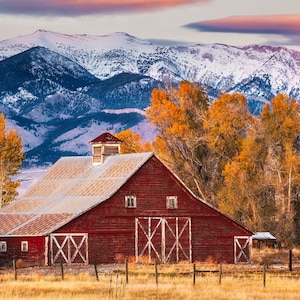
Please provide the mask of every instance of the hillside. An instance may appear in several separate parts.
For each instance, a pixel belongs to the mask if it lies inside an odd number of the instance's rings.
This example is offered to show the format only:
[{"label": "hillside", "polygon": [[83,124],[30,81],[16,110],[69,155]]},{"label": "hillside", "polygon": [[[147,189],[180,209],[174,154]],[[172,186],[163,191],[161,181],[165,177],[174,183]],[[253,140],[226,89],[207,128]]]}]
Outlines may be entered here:
[{"label": "hillside", "polygon": [[0,42],[0,108],[5,114],[9,126],[16,128],[22,137],[27,155],[26,165],[51,164],[61,156],[68,155],[86,155],[90,153],[89,141],[104,130],[119,131],[130,127],[140,133],[146,139],[153,139],[154,130],[145,119],[144,110],[150,105],[151,91],[155,88],[167,84],[176,84],[183,79],[198,82],[206,88],[212,102],[221,93],[229,93],[236,92],[244,94],[253,113],[259,112],[262,106],[280,92],[300,100],[300,53],[292,50],[276,47],[250,45],[245,47],[235,47],[217,44],[206,45],[202,44],[186,46],[159,46],[123,33],[116,33],[104,36],[68,35],[40,30],[35,33]]}]

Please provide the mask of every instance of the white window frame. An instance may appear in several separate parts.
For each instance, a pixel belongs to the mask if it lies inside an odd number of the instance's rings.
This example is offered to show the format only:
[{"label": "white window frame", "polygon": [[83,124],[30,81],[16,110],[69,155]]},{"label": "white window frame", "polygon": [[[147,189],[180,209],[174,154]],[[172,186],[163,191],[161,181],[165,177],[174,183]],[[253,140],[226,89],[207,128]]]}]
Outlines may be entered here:
[{"label": "white window frame", "polygon": [[6,252],[7,250],[7,242],[5,241],[0,241],[0,252]]},{"label": "white window frame", "polygon": [[125,207],[128,208],[136,208],[136,196],[132,195],[128,195],[126,196],[125,197]]},{"label": "white window frame", "polygon": [[28,241],[21,241],[21,251],[23,252],[27,252],[28,250]]},{"label": "white window frame", "polygon": [[178,200],[177,196],[167,196],[166,199],[166,205],[167,209],[177,209],[178,207]]}]

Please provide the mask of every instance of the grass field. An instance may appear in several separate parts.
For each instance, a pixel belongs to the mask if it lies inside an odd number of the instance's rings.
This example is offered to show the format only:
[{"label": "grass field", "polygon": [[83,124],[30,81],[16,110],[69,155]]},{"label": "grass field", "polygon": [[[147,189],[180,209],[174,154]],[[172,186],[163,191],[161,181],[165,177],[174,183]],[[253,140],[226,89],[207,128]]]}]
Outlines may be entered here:
[{"label": "grass field", "polygon": [[[16,281],[12,270],[3,270],[0,275],[0,299],[62,299],[66,300],[71,299],[154,299],[205,299],[213,300],[230,299],[244,300],[253,299],[270,299],[275,300],[300,299],[300,267],[296,265],[291,273],[285,263],[271,265],[267,268],[265,284],[262,264],[258,263],[246,265],[222,265],[221,285],[219,273],[196,273],[196,281],[193,285],[193,264],[183,263],[172,265],[158,265],[158,285],[156,281],[154,265],[129,263],[128,284],[126,284],[125,267],[121,265],[113,272],[99,273],[98,281],[93,271],[93,267],[89,267],[86,272],[82,269],[66,269],[63,280],[58,268],[42,273],[40,268],[19,269]],[[207,263],[196,263],[197,270],[218,270],[220,266]],[[278,253],[272,258],[272,254],[258,255],[258,260],[286,260],[286,254],[280,258]]]},{"label": "grass field", "polygon": [[1,299],[76,299],[186,299],[248,299],[300,299],[300,283],[298,278],[268,275],[266,287],[264,287],[261,276],[229,276],[223,279],[221,284],[219,284],[216,276],[208,276],[197,278],[197,282],[193,286],[191,278],[179,276],[168,276],[160,277],[158,286],[156,285],[154,277],[142,275],[134,277],[127,286],[122,276],[118,276],[101,275],[98,282],[89,276],[83,274],[68,276],[64,281],[60,281],[52,277],[44,278],[39,278],[35,277],[19,279],[18,281],[8,280],[2,280],[0,287],[0,293]]}]

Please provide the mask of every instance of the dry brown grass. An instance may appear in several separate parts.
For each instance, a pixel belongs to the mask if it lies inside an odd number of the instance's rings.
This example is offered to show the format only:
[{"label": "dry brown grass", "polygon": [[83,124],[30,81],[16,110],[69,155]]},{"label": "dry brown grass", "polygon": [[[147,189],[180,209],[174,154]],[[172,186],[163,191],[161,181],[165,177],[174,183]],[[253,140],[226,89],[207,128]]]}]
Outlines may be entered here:
[{"label": "dry brown grass", "polygon": [[78,299],[145,299],[211,299],[219,300],[224,299],[236,299],[240,300],[245,299],[270,299],[274,300],[278,299],[300,299],[299,279],[292,277],[286,277],[270,274],[267,275],[267,284],[264,288],[261,275],[243,276],[224,276],[220,285],[215,275],[198,276],[195,287],[193,286],[191,276],[160,276],[158,287],[156,285],[154,276],[142,274],[130,277],[129,285],[125,285],[124,276],[118,274],[110,275],[101,275],[98,281],[88,275],[77,275],[67,276],[64,281],[57,280],[57,278],[33,277],[29,279],[21,278],[17,281],[1,279],[0,290],[1,299]]},{"label": "dry brown grass", "polygon": [[[288,252],[264,250],[254,253],[255,260],[253,264],[243,265],[222,265],[223,274],[221,284],[219,284],[219,273],[197,273],[195,286],[193,283],[193,265],[189,263],[184,263],[169,265],[158,265],[158,286],[156,283],[154,264],[137,264],[131,261],[129,265],[129,283],[126,284],[124,264],[119,266],[118,270],[112,273],[99,273],[99,281],[97,281],[90,267],[88,272],[76,272],[70,273],[70,270],[66,270],[64,280],[61,279],[59,268],[54,272],[43,273],[38,269],[19,270],[18,281],[14,280],[14,273],[10,270],[4,270],[0,276],[0,299],[57,299],[83,299],[122,299],[126,300],[133,299],[187,299],[220,300],[231,299],[235,300],[252,299],[262,300],[269,299],[275,300],[290,299],[300,299],[300,267],[296,264],[292,273],[285,264],[288,260]],[[196,263],[197,270],[218,270],[219,266],[212,263]],[[263,263],[269,261],[266,277],[266,287],[263,282]],[[278,264],[277,260],[284,260],[284,264]],[[298,252],[293,251],[296,259]]]},{"label": "dry brown grass", "polygon": [[[280,249],[264,248],[261,250],[257,249],[253,249],[252,252],[252,262],[255,263],[259,264],[276,265],[287,265],[289,261],[289,251],[291,250],[285,249]],[[294,248],[296,249],[292,249],[293,258],[293,262],[296,264],[300,264],[300,248]]]}]

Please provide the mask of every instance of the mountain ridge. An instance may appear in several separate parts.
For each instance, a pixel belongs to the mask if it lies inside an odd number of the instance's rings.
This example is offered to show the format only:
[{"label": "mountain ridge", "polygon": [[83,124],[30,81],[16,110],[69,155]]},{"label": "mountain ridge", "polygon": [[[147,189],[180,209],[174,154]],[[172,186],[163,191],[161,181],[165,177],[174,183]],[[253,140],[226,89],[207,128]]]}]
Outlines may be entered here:
[{"label": "mountain ridge", "polygon": [[150,105],[151,91],[155,88],[169,84],[177,84],[182,80],[188,80],[199,83],[206,89],[211,101],[217,98],[219,94],[237,92],[245,95],[252,113],[259,113],[261,107],[279,93],[285,93],[300,102],[300,52],[281,47],[251,45],[240,47],[218,44],[204,44],[177,46],[160,46],[124,33],[115,33],[103,36],[79,35],[67,35],[38,29],[35,33],[0,42],[0,110],[5,113],[10,125],[20,131],[28,154],[27,159],[28,164],[41,163],[53,163],[59,156],[73,154],[84,155],[89,154],[88,141],[105,130],[117,131],[129,128],[135,129],[149,140],[155,136],[154,130],[145,118],[144,110]]}]

